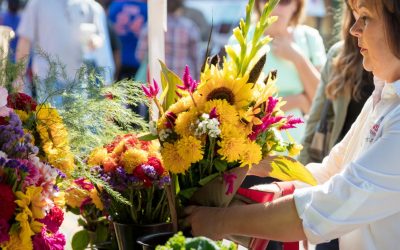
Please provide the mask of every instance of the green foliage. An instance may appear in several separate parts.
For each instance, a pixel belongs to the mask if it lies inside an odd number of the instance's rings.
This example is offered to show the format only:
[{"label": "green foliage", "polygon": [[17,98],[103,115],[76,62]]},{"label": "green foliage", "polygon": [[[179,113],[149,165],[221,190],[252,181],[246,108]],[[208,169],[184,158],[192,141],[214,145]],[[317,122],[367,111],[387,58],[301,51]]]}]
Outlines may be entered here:
[{"label": "green foliage", "polygon": [[186,249],[197,250],[234,250],[238,248],[233,242],[229,245],[223,245],[222,242],[216,242],[209,239],[205,237],[185,238],[182,233],[183,232],[179,232],[170,238],[164,246],[157,246],[155,250],[182,250]]},{"label": "green foliage", "polygon": [[169,106],[176,102],[177,95],[176,93],[177,89],[176,85],[182,85],[182,81],[174,72],[167,68],[167,66],[161,61],[160,60],[161,69],[162,67],[161,75],[162,87],[163,91],[160,97],[160,100],[164,103],[162,103],[164,111],[165,110],[167,110]]},{"label": "green foliage", "polygon": [[90,238],[89,233],[87,230],[81,230],[74,234],[74,235],[72,239],[72,249],[75,250],[82,250],[86,249],[90,242]]},{"label": "green foliage", "polygon": [[239,76],[243,76],[249,72],[251,67],[255,66],[261,57],[265,55],[268,49],[265,45],[272,40],[269,36],[262,37],[269,25],[276,21],[276,17],[270,17],[269,15],[280,0],[271,0],[266,2],[259,20],[256,25],[253,37],[249,38],[249,32],[251,25],[251,16],[255,0],[250,0],[246,7],[246,16],[245,20],[241,19],[238,27],[233,30],[233,34],[241,49],[237,50],[233,46],[229,45],[226,46],[226,51],[230,58],[234,61],[237,68]]}]

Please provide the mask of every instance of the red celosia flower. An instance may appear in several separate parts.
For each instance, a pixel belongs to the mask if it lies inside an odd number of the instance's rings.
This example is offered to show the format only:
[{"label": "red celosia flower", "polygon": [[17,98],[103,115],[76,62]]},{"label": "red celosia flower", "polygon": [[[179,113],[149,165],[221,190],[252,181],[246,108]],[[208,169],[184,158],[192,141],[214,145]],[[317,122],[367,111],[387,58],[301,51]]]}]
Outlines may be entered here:
[{"label": "red celosia flower", "polygon": [[23,93],[16,93],[8,95],[7,100],[7,107],[14,109],[21,110],[28,112],[30,112],[36,110],[37,103],[33,100],[30,96]]},{"label": "red celosia flower", "polygon": [[16,205],[14,201],[15,201],[15,197],[11,187],[5,184],[1,183],[0,184],[0,212],[0,220],[3,219],[3,220],[8,221],[13,217],[15,211]]},{"label": "red celosia flower", "polygon": [[114,159],[110,157],[106,158],[103,162],[103,167],[105,172],[111,172],[116,170],[114,169],[116,169],[118,165],[115,160],[116,159]]},{"label": "red celosia flower", "polygon": [[59,207],[55,206],[49,211],[49,212],[46,216],[46,217],[40,220],[39,221],[45,224],[48,231],[51,231],[52,233],[56,233],[59,229],[64,219],[64,214],[62,210]]},{"label": "red celosia flower", "polygon": [[158,93],[160,89],[158,84],[153,78],[153,84],[151,83],[149,83],[149,87],[146,87],[146,86],[142,84],[141,87],[143,91],[148,98],[156,98]]},{"label": "red celosia flower", "polygon": [[108,153],[111,153],[120,142],[122,141],[123,137],[121,136],[117,136],[111,143],[106,145],[105,148],[106,148]]}]

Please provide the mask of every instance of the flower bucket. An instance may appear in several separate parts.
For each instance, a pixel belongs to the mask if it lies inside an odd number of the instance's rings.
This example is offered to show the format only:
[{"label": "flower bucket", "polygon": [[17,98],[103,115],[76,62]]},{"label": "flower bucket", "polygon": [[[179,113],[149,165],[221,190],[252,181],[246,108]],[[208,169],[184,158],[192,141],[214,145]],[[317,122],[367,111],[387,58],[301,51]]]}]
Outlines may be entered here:
[{"label": "flower bucket", "polygon": [[137,241],[137,244],[141,245],[143,250],[153,250],[159,245],[163,245],[167,242],[169,238],[170,238],[175,234],[172,232],[158,232],[160,233],[156,233],[143,236],[139,237]]},{"label": "flower bucket", "polygon": [[162,232],[172,232],[172,223],[162,223],[142,225],[132,224],[125,224],[114,222],[114,227],[116,235],[118,246],[120,250],[124,250],[141,249],[141,245],[137,244],[137,239],[142,236]]}]

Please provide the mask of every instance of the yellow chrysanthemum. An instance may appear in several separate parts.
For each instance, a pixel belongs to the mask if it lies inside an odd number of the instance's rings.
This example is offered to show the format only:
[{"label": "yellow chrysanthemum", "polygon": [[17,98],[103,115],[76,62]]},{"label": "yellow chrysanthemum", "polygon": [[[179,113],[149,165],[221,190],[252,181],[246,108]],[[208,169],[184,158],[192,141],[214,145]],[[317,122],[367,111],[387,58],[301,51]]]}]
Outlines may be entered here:
[{"label": "yellow chrysanthemum", "polygon": [[64,207],[66,202],[65,199],[65,192],[57,192],[53,194],[53,201],[55,205],[61,208],[63,208]]},{"label": "yellow chrysanthemum", "polygon": [[190,96],[185,96],[187,97],[183,97],[173,104],[168,108],[167,112],[171,112],[175,114],[178,114],[182,112],[186,111],[191,107],[193,106],[193,102]]},{"label": "yellow chrysanthemum", "polygon": [[154,157],[161,158],[159,157],[160,155],[160,144],[158,140],[154,140],[149,144],[148,151],[149,157],[152,156],[156,156]]},{"label": "yellow chrysanthemum", "polygon": [[107,157],[107,149],[103,148],[104,147],[98,147],[100,148],[95,148],[91,153],[88,159],[88,165],[91,166],[101,165],[103,162]]},{"label": "yellow chrysanthemum", "polygon": [[22,250],[33,249],[33,245],[30,236],[28,240],[21,240],[18,233],[13,233],[11,234],[10,235],[10,240],[3,246],[4,245],[0,245],[0,247],[4,250]]},{"label": "yellow chrysanthemum", "polygon": [[163,158],[163,162],[165,167],[169,171],[176,174],[181,173],[183,173],[188,170],[191,164],[186,158],[187,157],[181,157],[176,146],[174,144],[168,143],[164,143],[162,148],[161,150],[161,154]]},{"label": "yellow chrysanthemum", "polygon": [[79,208],[84,200],[88,197],[89,193],[88,191],[80,188],[75,185],[73,185],[71,189],[70,187],[67,192],[65,194],[65,200],[66,204],[73,208]]},{"label": "yellow chrysanthemum", "polygon": [[28,186],[26,192],[24,193],[18,190],[16,193],[17,200],[14,202],[22,209],[28,209],[30,210],[32,214],[31,216],[35,219],[41,219],[45,217],[45,213],[43,209],[46,205],[46,201],[43,198],[41,193],[43,189],[42,187],[30,186]]},{"label": "yellow chrysanthemum", "polygon": [[119,157],[124,150],[125,150],[125,140],[121,140],[115,147],[111,153],[112,156],[115,157]]},{"label": "yellow chrysanthemum", "polygon": [[253,163],[254,164],[258,164],[261,161],[262,157],[261,147],[255,142],[253,141],[249,142],[244,145],[243,150],[238,154],[240,154],[240,158],[241,166],[247,166],[251,167]]},{"label": "yellow chrysanthemum", "polygon": [[[242,138],[244,139],[246,135],[243,134],[244,130],[243,132],[242,127],[233,125],[232,123],[224,123],[220,126],[221,132],[221,138],[225,139],[228,138]],[[243,142],[244,144],[244,141]]]},{"label": "yellow chrysanthemum", "polygon": [[146,151],[139,149],[131,148],[124,152],[121,157],[121,163],[127,173],[132,174],[134,169],[141,164],[145,163],[146,162],[148,158],[148,154]]},{"label": "yellow chrysanthemum", "polygon": [[93,203],[96,207],[98,209],[102,211],[104,208],[103,204],[100,198],[99,197],[98,193],[96,189],[92,189],[90,192],[90,198],[91,198]]},{"label": "yellow chrysanthemum", "polygon": [[220,147],[217,152],[218,152],[222,159],[227,161],[230,162],[234,162],[239,160],[240,158],[240,154],[244,149],[244,139],[239,137],[225,137],[218,142],[218,146]]},{"label": "yellow chrysanthemum", "polygon": [[47,159],[47,161],[59,169],[63,172],[68,176],[70,175],[74,167],[74,157],[70,151],[68,139],[68,135],[67,131],[57,110],[48,105],[42,105],[37,107],[37,111],[36,115],[37,121],[36,128],[38,132],[42,142],[42,147]]},{"label": "yellow chrysanthemum", "polygon": [[184,136],[188,136],[193,134],[191,127],[192,124],[195,123],[198,118],[198,113],[196,109],[192,109],[189,111],[183,112],[179,114],[175,122],[175,130],[179,135]]},{"label": "yellow chrysanthemum", "polygon": [[29,116],[30,115],[26,112],[22,110],[14,110],[14,111],[18,116],[22,122],[26,122],[24,121],[28,120]]},{"label": "yellow chrysanthemum", "polygon": [[234,125],[238,124],[239,123],[239,119],[238,112],[235,107],[229,104],[227,100],[210,100],[205,103],[204,109],[204,113],[210,113],[213,108],[216,108],[216,111],[219,116],[219,119],[222,124],[227,123]]},{"label": "yellow chrysanthemum", "polygon": [[192,136],[187,136],[189,137],[184,137],[176,142],[176,146],[178,151],[178,153],[181,157],[186,159],[187,162],[194,163],[200,161],[203,157],[204,152],[202,148],[201,141]]},{"label": "yellow chrysanthemum", "polygon": [[[235,70],[226,63],[222,70],[221,70],[214,66],[212,66],[206,71],[202,74],[201,78],[201,82],[198,87],[197,92],[200,95],[204,102],[217,99],[227,100],[228,103],[235,106],[237,109],[241,109],[247,107],[250,103],[252,99],[252,88],[253,84],[247,84],[248,77],[237,78]],[[202,103],[198,103],[200,107]]]}]

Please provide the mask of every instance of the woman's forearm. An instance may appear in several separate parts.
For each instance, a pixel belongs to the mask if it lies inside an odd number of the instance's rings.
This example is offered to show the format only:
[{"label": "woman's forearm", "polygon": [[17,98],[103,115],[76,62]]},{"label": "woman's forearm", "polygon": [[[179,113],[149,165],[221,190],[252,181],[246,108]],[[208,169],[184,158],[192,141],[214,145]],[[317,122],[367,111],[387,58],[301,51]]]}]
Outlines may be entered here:
[{"label": "woman's forearm", "polygon": [[293,197],[291,194],[290,196],[282,197],[271,203],[231,207],[221,211],[221,220],[214,220],[218,222],[217,230],[221,230],[221,235],[240,235],[282,241],[297,241],[306,239],[303,229],[301,220],[298,216]]},{"label": "woman's forearm", "polygon": [[308,59],[301,55],[299,55],[293,62],[299,74],[301,82],[303,83],[304,91],[305,94],[310,103],[311,103],[313,99],[317,89],[320,79],[320,73],[319,71]]},{"label": "woman's forearm", "polygon": [[308,113],[310,109],[311,105],[311,102],[307,96],[306,93],[302,93],[300,94],[292,95],[284,97],[283,100],[287,102],[286,103],[282,108],[283,111],[286,111],[294,109],[300,108],[303,113]]}]

